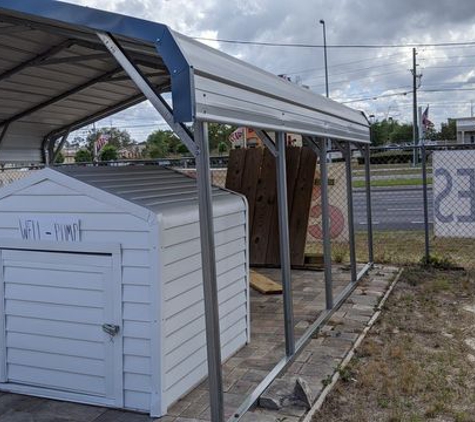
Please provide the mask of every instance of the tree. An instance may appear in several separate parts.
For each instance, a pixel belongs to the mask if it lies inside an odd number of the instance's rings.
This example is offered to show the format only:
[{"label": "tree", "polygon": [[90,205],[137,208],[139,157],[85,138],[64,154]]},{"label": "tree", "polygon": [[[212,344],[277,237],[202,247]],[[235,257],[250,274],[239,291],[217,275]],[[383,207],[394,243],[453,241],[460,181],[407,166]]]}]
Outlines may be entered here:
[{"label": "tree", "polygon": [[226,152],[228,151],[228,146],[225,142],[221,141],[218,145],[218,151],[220,156],[221,156]]},{"label": "tree", "polygon": [[440,132],[438,132],[437,137],[437,139],[442,140],[456,140],[457,138],[456,122],[455,119],[448,119],[447,123],[442,123]]},{"label": "tree", "polygon": [[412,129],[412,124],[405,123],[401,123],[396,120],[391,118],[376,122],[371,126],[372,134],[372,145],[377,146],[393,143],[399,144],[409,142],[411,142],[413,138]]},{"label": "tree", "polygon": [[402,124],[396,121],[389,136],[390,143],[394,143],[399,144],[410,142],[413,140],[413,124],[402,123]]},{"label": "tree", "polygon": [[236,131],[236,127],[234,126],[223,124],[214,123],[210,123],[208,126],[209,148],[210,152],[216,151],[220,152],[219,149],[220,144],[223,143],[228,147],[224,152],[230,148],[231,144],[228,138],[235,129]]},{"label": "tree", "polygon": [[65,159],[64,155],[60,152],[59,152],[56,157],[55,162],[57,164],[63,164],[65,160]]},{"label": "tree", "polygon": [[384,119],[384,120],[373,123],[371,127],[372,133],[372,142],[374,146],[378,146],[383,145],[390,142],[390,135],[393,131],[397,122],[392,119]]},{"label": "tree", "polygon": [[114,146],[117,150],[121,148],[126,147],[133,143],[132,139],[130,135],[127,130],[121,130],[117,128],[113,127],[102,127],[104,128],[94,129],[90,131],[86,139],[87,148],[92,154],[94,151],[94,143],[98,140],[101,135],[108,135],[108,145]]},{"label": "tree", "polygon": [[81,149],[77,151],[75,155],[75,162],[77,163],[81,163],[92,162],[93,159],[92,154],[89,150],[85,149]]},{"label": "tree", "polygon": [[118,159],[118,152],[117,148],[113,145],[107,144],[101,150],[99,154],[99,157],[100,161],[113,161]]},{"label": "tree", "polygon": [[151,158],[162,158],[167,157],[171,155],[175,155],[180,154],[181,148],[180,150],[181,143],[179,139],[172,131],[168,130],[156,130],[150,134],[147,138],[146,143],[146,147],[144,153],[145,156]]}]

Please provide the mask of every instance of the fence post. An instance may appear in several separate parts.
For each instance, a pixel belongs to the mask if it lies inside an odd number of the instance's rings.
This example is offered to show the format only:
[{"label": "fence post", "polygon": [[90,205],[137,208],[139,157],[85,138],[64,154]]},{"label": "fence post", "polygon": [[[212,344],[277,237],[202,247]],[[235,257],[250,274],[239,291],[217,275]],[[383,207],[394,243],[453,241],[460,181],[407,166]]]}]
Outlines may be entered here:
[{"label": "fence post", "polygon": [[372,263],[374,262],[373,237],[372,209],[371,190],[371,152],[370,143],[364,146],[365,178],[366,207],[367,213],[367,220],[368,242],[368,254],[369,262]]},{"label": "fence post", "polygon": [[353,191],[352,168],[352,157],[351,146],[349,142],[342,145],[343,149],[346,169],[347,189],[348,224],[349,238],[350,269],[351,273],[351,282],[357,282],[357,268],[356,255],[355,234],[354,211]]},{"label": "fence post", "polygon": [[332,264],[331,249],[330,222],[330,215],[328,193],[328,175],[327,152],[327,140],[323,139],[320,139],[320,154],[319,158],[320,164],[320,173],[321,201],[322,213],[321,211],[322,225],[324,264],[326,306],[327,310],[331,310],[334,304],[333,299]]},{"label": "fence post", "polygon": [[430,230],[429,221],[428,198],[427,173],[427,162],[426,147],[422,142],[421,149],[422,172],[423,192],[423,198],[424,220],[425,244],[425,253],[424,258],[426,263],[429,263],[430,257]]}]

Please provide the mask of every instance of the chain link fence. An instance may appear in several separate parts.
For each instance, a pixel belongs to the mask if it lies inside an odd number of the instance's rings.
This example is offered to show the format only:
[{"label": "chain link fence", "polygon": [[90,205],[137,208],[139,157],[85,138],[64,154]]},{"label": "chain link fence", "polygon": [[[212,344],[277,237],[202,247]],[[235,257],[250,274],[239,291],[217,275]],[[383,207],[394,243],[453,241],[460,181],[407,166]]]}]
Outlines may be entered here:
[{"label": "chain link fence", "polygon": [[[384,263],[407,264],[431,260],[441,264],[450,262],[463,266],[474,266],[473,251],[475,247],[475,144],[447,145],[405,146],[390,148],[371,148],[370,157],[371,173],[372,217],[374,237],[374,261]],[[368,262],[368,227],[365,184],[365,156],[353,145],[351,152],[352,179],[349,185],[347,179],[347,161],[345,156],[334,144],[328,156],[328,174],[332,258],[335,263],[348,264],[350,256],[348,213],[348,187],[352,189],[352,205],[356,237],[357,262]],[[320,255],[322,251],[320,187],[319,167],[317,163],[308,229],[306,253]],[[128,163],[114,163],[114,165],[149,164],[169,166],[192,176],[195,172],[194,158],[180,158]],[[0,170],[0,187],[25,177],[42,167],[36,166],[2,166]],[[222,187],[226,184],[228,156],[211,158],[211,178],[214,185]]]},{"label": "chain link fence", "polygon": [[[409,146],[393,148],[371,148],[371,159],[372,210],[375,251],[375,261],[405,264],[424,261],[439,265],[449,265],[474,266],[473,253],[475,245],[475,145],[430,145],[413,147]],[[356,172],[354,180],[355,188],[360,184],[360,175]]]},{"label": "chain link fence", "polygon": [[29,165],[24,166],[20,166],[14,165],[16,166],[0,166],[0,188],[28,176],[33,172],[43,167],[38,165],[33,166]]}]

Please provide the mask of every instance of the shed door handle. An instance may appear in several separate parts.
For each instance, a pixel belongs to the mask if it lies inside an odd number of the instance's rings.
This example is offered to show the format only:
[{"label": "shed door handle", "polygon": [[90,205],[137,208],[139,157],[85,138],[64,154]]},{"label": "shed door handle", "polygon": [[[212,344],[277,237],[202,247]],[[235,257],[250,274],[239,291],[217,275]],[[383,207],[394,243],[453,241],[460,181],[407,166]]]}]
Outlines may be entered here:
[{"label": "shed door handle", "polygon": [[102,326],[102,330],[106,333],[112,337],[116,336],[120,331],[120,327],[118,325],[108,324],[103,324]]}]

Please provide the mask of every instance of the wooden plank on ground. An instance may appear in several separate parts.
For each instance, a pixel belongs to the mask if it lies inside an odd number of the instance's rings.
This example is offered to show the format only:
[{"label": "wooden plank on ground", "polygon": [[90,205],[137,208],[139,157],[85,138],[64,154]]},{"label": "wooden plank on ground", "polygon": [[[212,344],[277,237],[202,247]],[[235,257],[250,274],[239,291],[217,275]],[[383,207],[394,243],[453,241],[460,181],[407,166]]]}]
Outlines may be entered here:
[{"label": "wooden plank on ground", "polygon": [[265,149],[263,157],[260,176],[258,180],[255,200],[255,204],[253,224],[251,232],[250,245],[250,265],[256,265],[269,264],[266,261],[266,254],[271,232],[275,230],[271,223],[271,219],[276,202],[276,165],[275,158],[268,149]]},{"label": "wooden plank on ground", "polygon": [[313,189],[317,158],[315,153],[309,147],[302,147],[298,173],[293,194],[292,208],[290,212],[289,225],[290,239],[291,261],[292,265],[303,265],[310,210],[312,194]]},{"label": "wooden plank on ground", "polygon": [[252,288],[263,294],[282,294],[282,286],[269,278],[252,270],[250,272],[250,280],[251,278],[250,284]]},{"label": "wooden plank on ground", "polygon": [[225,187],[230,190],[237,192],[241,192],[242,174],[243,176],[246,154],[247,149],[232,149],[229,156],[228,167],[226,177],[226,182]]}]

